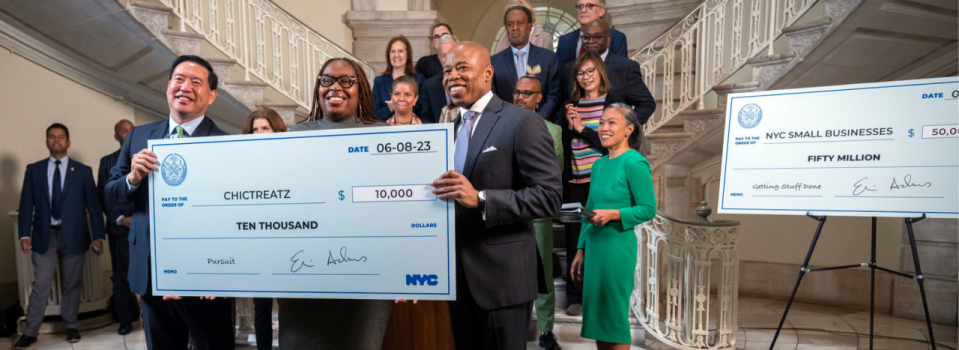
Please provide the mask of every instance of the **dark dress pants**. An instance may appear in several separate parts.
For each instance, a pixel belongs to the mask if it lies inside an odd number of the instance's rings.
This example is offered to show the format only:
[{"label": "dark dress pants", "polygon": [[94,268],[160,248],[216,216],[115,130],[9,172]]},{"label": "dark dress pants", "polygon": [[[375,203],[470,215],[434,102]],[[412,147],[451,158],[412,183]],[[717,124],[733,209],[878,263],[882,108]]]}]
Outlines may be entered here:
[{"label": "dark dress pants", "polygon": [[529,327],[532,311],[533,301],[490,310],[479,307],[468,287],[466,279],[462,271],[458,271],[458,281],[457,300],[449,302],[449,308],[455,347],[458,350],[525,350],[527,331]]},{"label": "dark dress pants", "polygon": [[232,319],[232,302],[225,298],[217,298],[213,300],[202,300],[198,297],[184,297],[180,300],[162,300],[162,296],[145,295],[141,297],[141,308],[147,345],[149,350],[186,350],[191,339],[195,350],[234,350],[234,327]]},{"label": "dark dress pants", "polygon": [[122,234],[110,234],[107,239],[111,253],[111,263],[113,270],[112,283],[113,281],[113,293],[111,304],[119,323],[133,323],[140,319],[140,313],[135,296],[131,291],[127,278],[129,267],[129,250],[128,235]]},{"label": "dark dress pants", "polygon": [[[573,281],[569,274],[572,264],[577,252],[577,247],[582,227],[581,222],[564,224],[565,228],[565,240],[567,256],[566,269],[566,274],[562,277],[566,282],[567,307],[572,304],[582,304],[582,281]],[[585,207],[587,202],[590,184],[574,184],[566,182],[563,189],[564,199],[563,203],[580,203]]]},{"label": "dark dress pants", "polygon": [[268,350],[272,349],[273,334],[272,327],[272,313],[274,298],[253,298],[254,308],[254,323],[257,347],[257,350]]}]

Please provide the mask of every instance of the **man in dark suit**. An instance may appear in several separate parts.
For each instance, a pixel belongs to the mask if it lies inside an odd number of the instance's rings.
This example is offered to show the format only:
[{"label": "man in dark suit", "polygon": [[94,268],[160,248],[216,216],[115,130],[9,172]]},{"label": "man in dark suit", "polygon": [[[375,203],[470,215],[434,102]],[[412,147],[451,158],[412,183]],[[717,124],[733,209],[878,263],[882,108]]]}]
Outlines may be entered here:
[{"label": "man in dark suit", "polygon": [[[565,66],[569,62],[575,61],[576,59],[585,49],[582,44],[581,30],[576,30],[560,36],[556,52],[560,67]],[[597,20],[602,20],[606,12],[606,0],[578,0],[577,9],[577,19],[581,27]],[[624,33],[614,29],[608,35],[611,42],[609,45],[610,53],[626,58],[628,58],[628,52],[627,39]]]},{"label": "man in dark suit", "polygon": [[32,253],[34,276],[26,314],[27,324],[22,336],[14,346],[15,349],[25,349],[37,341],[38,332],[42,322],[56,269],[59,263],[63,285],[60,305],[61,315],[66,331],[66,340],[72,343],[80,341],[81,336],[78,330],[78,315],[85,254],[88,249],[92,249],[99,255],[102,250],[104,235],[100,201],[96,189],[91,168],[68,157],[66,152],[70,146],[69,131],[64,125],[56,123],[46,129],[46,143],[50,157],[27,166],[20,200],[18,226],[21,249],[24,254]]},{"label": "man in dark suit", "polygon": [[[133,207],[131,202],[118,210],[102,204],[103,213],[106,217],[106,234],[109,238],[109,248],[111,252],[113,295],[111,301],[115,317],[119,323],[118,334],[123,335],[129,334],[132,330],[132,323],[139,319],[139,311],[135,297],[131,292],[127,277],[129,262],[129,248],[128,237]],[[106,203],[105,187],[110,177],[110,171],[116,164],[120,154],[120,149],[100,159],[97,181],[97,191],[100,196],[101,203]],[[122,146],[127,135],[134,126],[131,121],[124,119],[115,124],[114,130],[115,132],[114,139]]]},{"label": "man in dark suit", "polygon": [[[587,50],[595,52],[602,55],[613,92],[618,95],[622,93],[625,103],[633,107],[641,124],[645,124],[655,110],[655,100],[643,81],[643,77],[638,63],[630,59],[612,54],[609,45],[611,40],[609,24],[602,20],[597,20],[584,25],[581,29],[583,33],[590,36],[590,40],[586,41],[582,46]],[[572,61],[563,66],[560,73],[561,96],[566,100],[570,99],[572,88],[575,83],[575,74],[573,70],[576,61]],[[553,114],[553,121],[561,125],[565,125],[565,109],[561,107]]]},{"label": "man in dark suit", "polygon": [[[420,118],[423,123],[435,123],[439,121],[444,106],[448,105],[450,101],[443,87],[443,75],[441,70],[437,75],[426,79],[420,87],[419,99],[414,107],[414,113]],[[449,51],[458,40],[456,37],[450,34],[445,34],[438,39],[439,43],[436,47],[438,56],[444,60]]]},{"label": "man in dark suit", "polygon": [[431,29],[431,39],[432,47],[436,50],[436,54],[421,57],[417,62],[414,69],[417,74],[421,74],[426,80],[436,76],[442,76],[442,64],[444,53],[440,55],[441,38],[446,35],[452,35],[452,31],[449,25],[445,23],[435,23]]},{"label": "man in dark suit", "polygon": [[559,66],[554,53],[549,50],[535,46],[529,42],[532,25],[532,13],[529,8],[521,6],[513,6],[507,10],[504,22],[510,44],[509,48],[498,53],[491,58],[494,69],[493,89],[498,97],[506,102],[512,103],[514,88],[519,77],[529,75],[537,77],[540,81],[544,97],[537,107],[539,115],[546,119],[551,117],[557,105],[564,101],[559,101]]},{"label": "man in dark suit", "polygon": [[491,83],[494,73],[488,50],[478,43],[466,42],[455,45],[444,64],[444,86],[461,114],[455,121],[454,170],[445,173],[432,183],[439,198],[456,201],[456,244],[457,300],[450,303],[450,313],[456,349],[525,349],[532,304],[541,290],[545,293],[545,279],[538,256],[532,219],[555,216],[561,203],[560,174],[555,158],[552,140],[542,119],[533,112],[504,102],[491,92]]},{"label": "man in dark suit", "polygon": [[141,295],[141,306],[148,349],[187,349],[190,339],[197,350],[216,349],[234,349],[231,303],[227,299],[167,296],[161,297],[152,295],[150,268],[151,260],[149,221],[149,183],[145,181],[151,172],[158,169],[158,161],[155,154],[147,149],[147,141],[153,139],[196,137],[227,135],[204,115],[209,105],[213,103],[217,95],[217,77],[207,60],[194,56],[180,56],[173,62],[166,94],[170,111],[169,119],[134,128],[123,143],[116,166],[112,168],[106,191],[107,202],[114,209],[122,208],[132,202],[133,210],[129,247],[130,255],[128,279],[132,291]]}]

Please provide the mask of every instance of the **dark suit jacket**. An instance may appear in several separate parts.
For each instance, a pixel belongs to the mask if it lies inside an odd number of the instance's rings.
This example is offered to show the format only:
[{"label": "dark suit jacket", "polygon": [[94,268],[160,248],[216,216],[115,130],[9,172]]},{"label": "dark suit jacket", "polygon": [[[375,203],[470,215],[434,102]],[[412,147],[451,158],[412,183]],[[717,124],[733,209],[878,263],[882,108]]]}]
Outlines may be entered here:
[{"label": "dark suit jacket", "polygon": [[[481,210],[456,206],[456,238],[458,271],[463,271],[456,283],[467,283],[478,306],[488,310],[528,302],[537,299],[540,283],[545,281],[537,260],[537,249],[532,219],[554,217],[561,204],[561,184],[551,136],[541,118],[533,112],[504,102],[494,95],[481,116],[470,139],[463,172],[475,189],[486,192],[486,216],[484,221]],[[453,122],[458,126],[461,116]]]},{"label": "dark suit jacket", "polygon": [[[645,124],[656,108],[655,100],[645,84],[638,63],[630,59],[610,54],[606,56],[605,67],[613,90],[621,90],[623,97],[623,102],[633,107],[637,114],[639,124]],[[573,72],[574,62],[568,62],[560,72],[561,87],[561,94],[567,99],[571,99],[572,90],[575,79]],[[565,119],[565,109],[561,107],[553,114],[553,121],[559,123],[560,119]]]},{"label": "dark suit jacket", "polygon": [[[561,127],[562,131],[563,155],[564,153],[562,180],[564,184],[571,180],[572,170],[571,162],[572,156],[571,141],[574,136],[581,138],[588,144],[597,149],[604,155],[608,155],[608,149],[602,146],[598,132],[587,127],[583,129],[582,133],[578,133],[569,129],[568,125],[568,121],[565,116],[565,108],[562,108],[568,104],[578,105],[578,101],[567,100],[561,107],[562,109],[562,115],[557,114],[560,118],[556,124]],[[615,103],[626,103],[623,89],[618,90],[613,90],[608,93],[604,102],[604,109]]]},{"label": "dark suit jacket", "polygon": [[131,217],[133,210],[132,202],[118,210],[112,208],[106,204],[106,196],[105,189],[110,177],[110,171],[116,164],[120,153],[120,149],[109,155],[102,157],[100,161],[97,180],[97,192],[100,196],[102,210],[106,217],[105,226],[105,232],[109,235],[129,235],[129,228],[115,223],[117,219],[121,214],[125,217]]},{"label": "dark suit jacket", "polygon": [[[559,65],[554,53],[546,49],[530,44],[529,56],[527,60],[527,67],[541,66],[541,73],[535,75],[540,80],[543,99],[537,107],[537,113],[545,119],[549,118],[553,113],[560,99],[559,90]],[[494,91],[499,98],[506,102],[513,103],[513,93],[517,80],[515,61],[512,48],[508,48],[492,56],[491,60],[494,68],[494,77],[493,81]]]},{"label": "dark suit jacket", "polygon": [[[126,177],[130,173],[132,156],[147,147],[147,140],[165,138],[169,130],[169,119],[136,127],[130,131],[120,151],[118,162],[110,171],[110,178],[105,190],[108,205],[112,208],[118,210],[132,202],[133,208],[132,220],[129,239],[130,251],[128,279],[132,291],[140,295],[146,295],[151,290],[150,283],[151,247],[149,226],[149,181],[144,180],[139,185],[137,189],[128,195]],[[216,127],[209,117],[205,117],[190,137],[195,137],[227,135]]]},{"label": "dark suit jacket", "polygon": [[445,91],[442,82],[443,75],[441,74],[427,79],[421,84],[419,96],[417,103],[414,107],[414,113],[420,118],[423,123],[436,123],[440,118],[442,110],[447,104]]},{"label": "dark suit jacket", "polygon": [[[67,254],[78,254],[85,253],[91,244],[91,228],[93,239],[104,239],[103,218],[101,214],[101,204],[93,177],[91,168],[70,158],[66,166],[61,194],[61,230],[59,236],[59,245],[65,248]],[[51,232],[51,221],[52,209],[50,199],[50,192],[47,175],[49,164],[49,157],[27,166],[20,201],[18,221],[18,238],[31,237],[32,250],[42,255],[48,251]]]},{"label": "dark suit jacket", "polygon": [[416,74],[420,74],[423,75],[424,79],[429,79],[437,75],[442,76],[443,69],[442,64],[439,60],[437,54],[433,54],[428,56],[424,56],[419,59],[415,65],[414,69]]},{"label": "dark suit jacket", "polygon": [[[392,85],[394,80],[392,75],[380,75],[375,78],[372,88],[373,100],[375,115],[378,119],[385,121],[391,117],[393,113],[384,101],[391,100]],[[416,82],[421,85],[425,79],[421,74],[414,74],[413,77]]]},{"label": "dark suit jacket", "polygon": [[[577,43],[582,32],[578,29],[561,36],[559,40],[556,53],[560,68],[564,66],[569,62],[575,61],[578,56],[577,47]],[[610,32],[611,40],[609,47],[610,54],[617,55],[628,59],[628,52],[627,39],[625,34],[615,29],[611,28]]]}]

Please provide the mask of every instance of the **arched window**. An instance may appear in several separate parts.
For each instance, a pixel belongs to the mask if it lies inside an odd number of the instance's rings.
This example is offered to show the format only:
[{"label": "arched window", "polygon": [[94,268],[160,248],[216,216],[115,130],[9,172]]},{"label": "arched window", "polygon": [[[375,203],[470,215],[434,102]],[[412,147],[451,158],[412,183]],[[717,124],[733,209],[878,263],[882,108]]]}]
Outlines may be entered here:
[{"label": "arched window", "polygon": [[[535,7],[534,10],[536,21],[534,25],[552,36],[554,49],[558,46],[558,40],[562,35],[581,28],[576,17],[558,8],[550,6],[542,6],[540,7]],[[491,52],[495,51],[497,44],[506,34],[504,26],[501,26],[490,46]]]}]

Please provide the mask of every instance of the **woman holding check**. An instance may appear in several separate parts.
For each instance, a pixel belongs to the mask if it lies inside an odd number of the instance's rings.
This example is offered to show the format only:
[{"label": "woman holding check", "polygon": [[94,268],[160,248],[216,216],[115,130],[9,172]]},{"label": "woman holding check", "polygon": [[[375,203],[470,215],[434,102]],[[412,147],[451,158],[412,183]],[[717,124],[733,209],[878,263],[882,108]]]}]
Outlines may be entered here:
[{"label": "woman holding check", "polygon": [[[280,326],[279,342],[282,349],[380,349],[393,302],[386,300],[291,299],[290,299],[279,299],[279,319]],[[289,131],[357,128],[388,125],[374,117],[371,88],[366,75],[358,64],[347,58],[335,58],[325,62],[316,80],[313,97],[313,106],[308,121],[294,126]]]},{"label": "woman holding check", "polygon": [[572,279],[583,282],[583,326],[581,332],[582,337],[597,340],[597,349],[629,349],[631,341],[629,318],[629,302],[634,282],[634,276],[637,260],[637,242],[633,228],[653,218],[656,214],[656,202],[649,163],[638,151],[642,142],[642,131],[635,112],[628,105],[617,103],[606,108],[600,120],[597,132],[602,145],[608,149],[608,155],[597,159],[592,165],[590,190],[586,208],[595,212],[594,216],[584,220],[571,270]]}]

